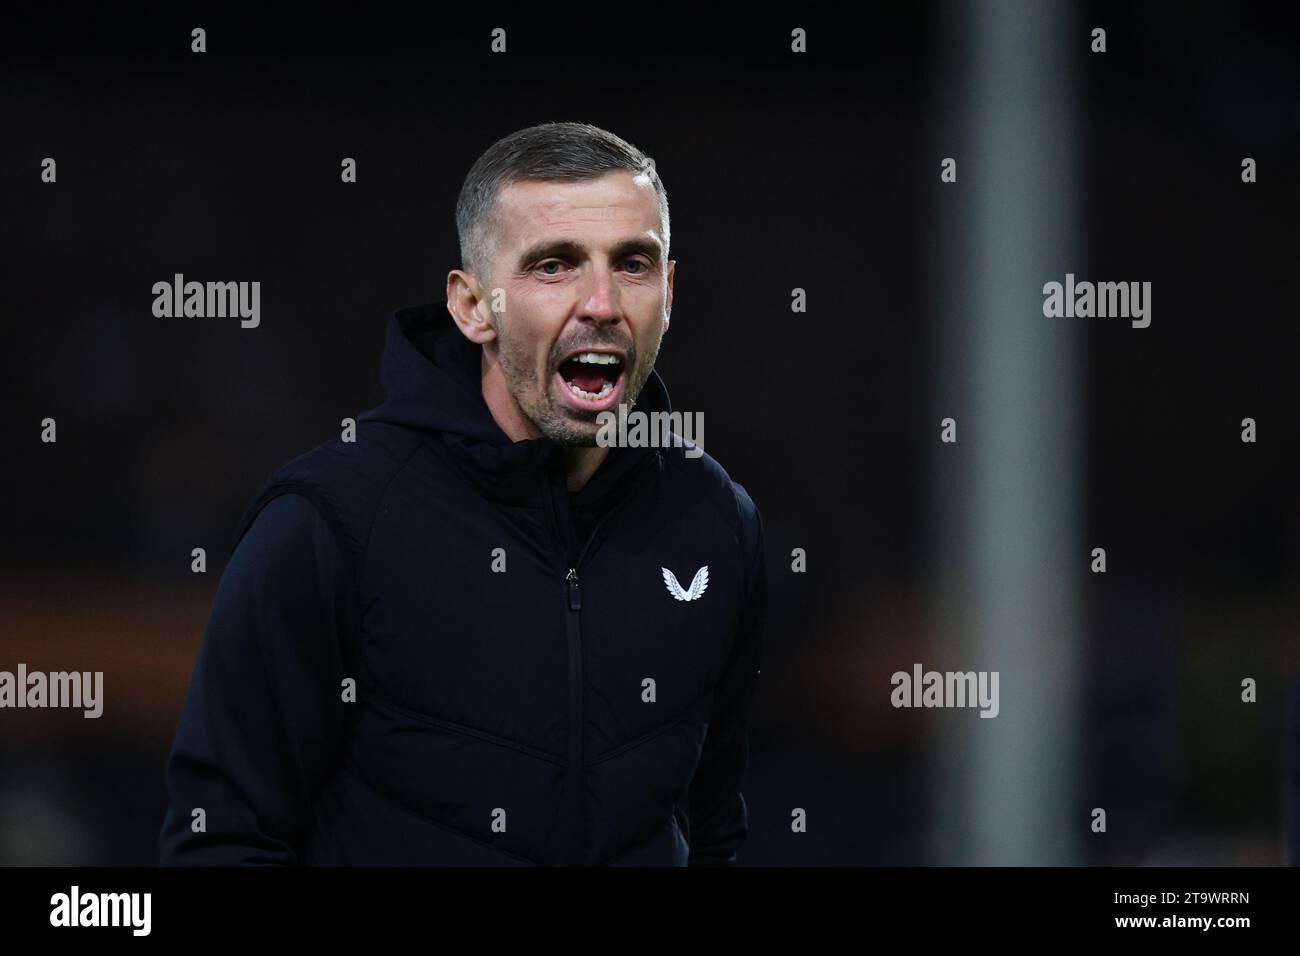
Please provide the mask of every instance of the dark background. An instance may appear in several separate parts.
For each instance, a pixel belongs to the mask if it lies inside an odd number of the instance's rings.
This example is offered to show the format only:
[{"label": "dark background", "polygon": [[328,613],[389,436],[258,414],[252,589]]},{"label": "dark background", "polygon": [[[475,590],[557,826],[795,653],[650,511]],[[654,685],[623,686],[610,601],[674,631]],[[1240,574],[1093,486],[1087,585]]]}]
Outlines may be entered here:
[{"label": "dark background", "polygon": [[[553,18],[321,25],[268,23],[31,24],[5,35],[0,75],[5,524],[0,583],[0,668],[104,670],[105,713],[0,710],[0,863],[153,864],[165,800],[163,768],[208,611],[242,511],[273,468],[337,433],[340,420],[376,404],[385,315],[397,307],[438,300],[458,255],[452,210],[464,173],[493,140],[539,121],[582,120],[614,131],[653,156],[669,191],[676,276],[673,321],[658,362],[676,408],[706,412],[706,447],[754,497],[766,522],[771,596],[765,662],[752,728],[749,865],[954,863],[929,808],[942,789],[962,785],[930,760],[935,733],[974,714],[891,709],[889,678],[941,639],[931,607],[945,585],[935,489],[965,486],[961,473],[934,474],[944,370],[935,360],[951,310],[936,293],[961,267],[944,252],[945,191],[979,189],[980,171],[963,168],[957,185],[939,183],[944,120],[963,81],[949,44],[967,28],[953,6],[866,8],[866,20],[717,23],[646,8],[615,22],[569,9]],[[1288,22],[1261,6],[1066,5],[1079,53],[1071,64],[1080,134],[1072,144],[1078,278],[1153,281],[1153,326],[1137,331],[1121,320],[1075,319],[1082,439],[1074,513],[1079,531],[1079,805],[1108,807],[1110,831],[1083,835],[1064,863],[1283,863],[1282,703],[1300,667],[1297,510],[1296,213],[1300,206],[1300,41]],[[236,319],[155,319],[151,286],[179,272],[198,280],[262,281],[262,326],[244,331]],[[1089,575],[1087,550],[1104,541],[1109,572]],[[809,29],[809,54],[788,53],[791,26]],[[189,28],[208,27],[208,54],[189,54]],[[487,53],[490,28],[508,29],[509,54]],[[1087,53],[1091,26],[1108,29],[1108,53]],[[1259,703],[1240,703],[1240,677],[1259,680]],[[1043,321],[1038,287],[1025,289],[1025,315]],[[809,832],[790,833],[790,808],[808,809]],[[339,182],[342,157],[358,159],[358,183]],[[191,548],[207,548],[208,573],[190,573]],[[1259,182],[1240,182],[1241,157],[1258,160]],[[793,287],[808,289],[809,312],[789,312]],[[1244,416],[1258,420],[1258,443],[1238,441]],[[58,160],[58,184],[40,183],[43,157]],[[39,422],[57,419],[58,444],[41,444]],[[808,573],[790,573],[794,547],[807,549]]]}]

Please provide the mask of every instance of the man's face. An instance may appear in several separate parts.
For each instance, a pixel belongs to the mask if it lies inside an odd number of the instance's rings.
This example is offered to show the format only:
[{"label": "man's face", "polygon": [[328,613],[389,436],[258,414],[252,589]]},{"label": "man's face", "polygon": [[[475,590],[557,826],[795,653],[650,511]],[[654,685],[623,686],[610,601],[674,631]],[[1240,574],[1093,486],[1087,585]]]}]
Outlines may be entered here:
[{"label": "man's face", "polygon": [[673,263],[665,261],[658,200],[650,180],[622,170],[579,182],[515,182],[499,191],[495,208],[496,241],[491,260],[491,288],[480,290],[489,308],[494,302],[492,287],[504,292],[504,310],[492,313],[497,339],[491,344],[513,400],[543,436],[564,445],[595,445],[598,413],[634,403],[653,368],[671,308]]}]

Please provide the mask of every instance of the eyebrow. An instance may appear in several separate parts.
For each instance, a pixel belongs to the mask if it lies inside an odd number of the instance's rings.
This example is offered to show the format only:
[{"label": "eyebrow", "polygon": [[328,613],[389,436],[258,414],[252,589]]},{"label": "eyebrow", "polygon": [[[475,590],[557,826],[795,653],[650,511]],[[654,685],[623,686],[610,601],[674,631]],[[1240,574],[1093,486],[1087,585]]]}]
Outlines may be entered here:
[{"label": "eyebrow", "polygon": [[[520,268],[525,268],[537,261],[551,257],[579,258],[586,254],[586,247],[576,240],[563,238],[538,242],[524,250],[519,257],[518,264]],[[658,242],[644,237],[637,237],[621,241],[615,245],[611,253],[612,259],[621,259],[631,255],[640,254],[646,255],[656,266],[661,263],[662,247]]]}]

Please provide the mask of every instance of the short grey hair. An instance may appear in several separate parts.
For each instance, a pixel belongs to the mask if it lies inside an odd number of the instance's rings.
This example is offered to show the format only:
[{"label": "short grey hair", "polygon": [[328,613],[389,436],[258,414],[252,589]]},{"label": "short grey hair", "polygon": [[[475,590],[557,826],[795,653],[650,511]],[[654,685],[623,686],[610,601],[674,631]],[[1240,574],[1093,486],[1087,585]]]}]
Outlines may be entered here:
[{"label": "short grey hair", "polygon": [[652,181],[659,203],[665,261],[668,256],[670,230],[667,192],[652,158],[617,135],[590,124],[571,122],[551,122],[519,130],[497,141],[478,158],[467,175],[456,203],[456,218],[463,269],[483,281],[490,262],[489,236],[492,230],[496,197],[503,187],[516,181],[578,181],[597,177],[620,169],[647,176]]}]

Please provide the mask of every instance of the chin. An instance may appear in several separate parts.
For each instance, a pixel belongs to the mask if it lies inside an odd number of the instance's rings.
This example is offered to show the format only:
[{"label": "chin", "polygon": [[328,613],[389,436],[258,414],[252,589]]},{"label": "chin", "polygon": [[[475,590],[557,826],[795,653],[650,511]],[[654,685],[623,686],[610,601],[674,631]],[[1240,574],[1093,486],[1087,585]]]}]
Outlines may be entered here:
[{"label": "chin", "polygon": [[569,447],[597,447],[596,437],[599,430],[598,426],[593,425],[591,429],[575,429],[571,427],[561,430],[556,434],[548,435],[554,443]]}]

